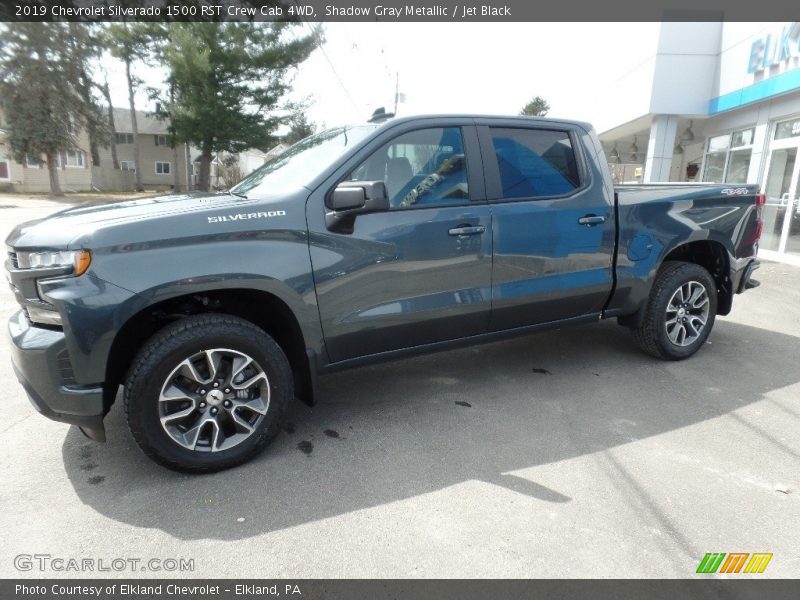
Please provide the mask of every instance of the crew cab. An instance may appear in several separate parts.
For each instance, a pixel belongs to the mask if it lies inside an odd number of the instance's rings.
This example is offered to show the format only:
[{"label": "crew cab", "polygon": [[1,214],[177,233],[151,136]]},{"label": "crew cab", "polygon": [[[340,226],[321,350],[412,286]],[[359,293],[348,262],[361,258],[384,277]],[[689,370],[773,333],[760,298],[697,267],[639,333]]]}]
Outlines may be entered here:
[{"label": "crew cab", "polygon": [[126,416],[135,440],[147,455],[169,468],[194,472],[213,471],[239,464],[261,451],[278,432],[288,404],[295,397],[313,404],[317,378],[332,370],[611,317],[630,329],[643,351],[662,359],[681,361],[702,348],[718,316],[730,313],[735,295],[753,286],[764,199],[753,186],[668,184],[614,187],[601,144],[590,124],[544,118],[446,115],[397,118],[329,129],[295,144],[223,194],[179,194],[98,205],[81,205],[17,227],[6,240],[8,277],[21,309],[9,322],[14,369],[36,408],[47,417],[76,425],[94,440],[105,440],[103,420],[123,386]]}]

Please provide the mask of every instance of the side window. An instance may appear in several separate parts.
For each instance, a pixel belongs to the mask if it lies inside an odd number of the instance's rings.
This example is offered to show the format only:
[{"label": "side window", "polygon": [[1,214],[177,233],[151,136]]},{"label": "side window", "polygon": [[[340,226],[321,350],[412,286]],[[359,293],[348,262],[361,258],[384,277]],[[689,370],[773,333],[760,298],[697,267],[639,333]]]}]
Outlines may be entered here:
[{"label": "side window", "polygon": [[492,137],[500,174],[504,198],[525,198],[555,196],[569,193],[580,186],[580,177],[574,150],[568,133],[563,131],[503,128],[491,128]]},{"label": "side window", "polygon": [[461,129],[457,127],[423,129],[403,134],[381,147],[351,172],[349,179],[353,181],[385,181],[392,209],[419,206],[466,203],[469,199],[467,172]]}]

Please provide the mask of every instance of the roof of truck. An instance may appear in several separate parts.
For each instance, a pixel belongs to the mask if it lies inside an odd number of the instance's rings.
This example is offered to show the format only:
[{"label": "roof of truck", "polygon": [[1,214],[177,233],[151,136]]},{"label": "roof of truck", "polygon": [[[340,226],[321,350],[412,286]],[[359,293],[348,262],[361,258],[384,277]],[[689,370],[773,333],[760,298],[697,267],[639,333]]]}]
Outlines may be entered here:
[{"label": "roof of truck", "polygon": [[538,122],[550,124],[561,124],[578,127],[588,131],[593,129],[593,126],[587,122],[575,120],[546,117],[540,117],[517,115],[484,114],[470,113],[453,113],[449,114],[441,113],[435,113],[433,114],[423,114],[404,116],[392,116],[374,124],[383,125],[389,123],[395,124],[398,123],[429,119],[456,118],[462,118],[480,120],[484,119],[491,120],[513,120],[533,122]]}]

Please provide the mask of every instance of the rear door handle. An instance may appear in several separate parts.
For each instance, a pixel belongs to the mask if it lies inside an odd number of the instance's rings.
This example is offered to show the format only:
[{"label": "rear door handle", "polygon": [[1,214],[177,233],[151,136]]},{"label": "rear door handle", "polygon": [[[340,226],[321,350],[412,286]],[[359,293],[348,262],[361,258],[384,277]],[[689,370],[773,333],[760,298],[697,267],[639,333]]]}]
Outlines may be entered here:
[{"label": "rear door handle", "polygon": [[459,236],[474,235],[483,234],[486,228],[482,225],[477,226],[461,226],[454,228],[449,229],[448,233],[452,236]]},{"label": "rear door handle", "polygon": [[578,219],[578,224],[584,225],[591,226],[604,223],[606,220],[606,216],[590,215],[586,215]]}]

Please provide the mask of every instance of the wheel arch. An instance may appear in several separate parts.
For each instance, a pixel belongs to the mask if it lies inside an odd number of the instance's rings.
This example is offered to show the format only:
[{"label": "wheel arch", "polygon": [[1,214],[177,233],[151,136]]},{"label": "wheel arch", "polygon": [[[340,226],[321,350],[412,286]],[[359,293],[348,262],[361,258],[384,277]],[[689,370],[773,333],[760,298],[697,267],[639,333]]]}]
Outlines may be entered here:
[{"label": "wheel arch", "polygon": [[636,327],[640,325],[645,307],[658,273],[666,262],[677,261],[697,264],[708,270],[716,284],[717,298],[717,315],[728,315],[732,308],[734,292],[730,269],[731,261],[731,254],[725,243],[711,237],[705,237],[701,239],[686,239],[677,241],[663,252],[646,277],[639,280],[635,288],[635,293],[630,294],[627,301],[630,308],[618,317],[618,323],[628,327]]},{"label": "wheel arch", "polygon": [[728,315],[732,308],[734,292],[733,286],[730,276],[730,253],[724,244],[718,240],[709,238],[702,240],[687,241],[677,245],[667,252],[659,265],[659,269],[666,261],[677,261],[693,263],[703,267],[710,273],[717,286],[717,315]]},{"label": "wheel arch", "polygon": [[294,377],[295,391],[298,398],[311,406],[314,402],[314,378],[316,371],[307,348],[306,336],[298,318],[288,303],[274,293],[258,289],[244,288],[218,288],[177,295],[139,307],[129,316],[118,330],[111,344],[106,365],[104,391],[104,404],[106,412],[114,402],[119,386],[123,384],[128,369],[141,346],[162,328],[180,319],[197,314],[210,313],[227,314],[240,317],[260,327],[276,341],[288,358]]}]

